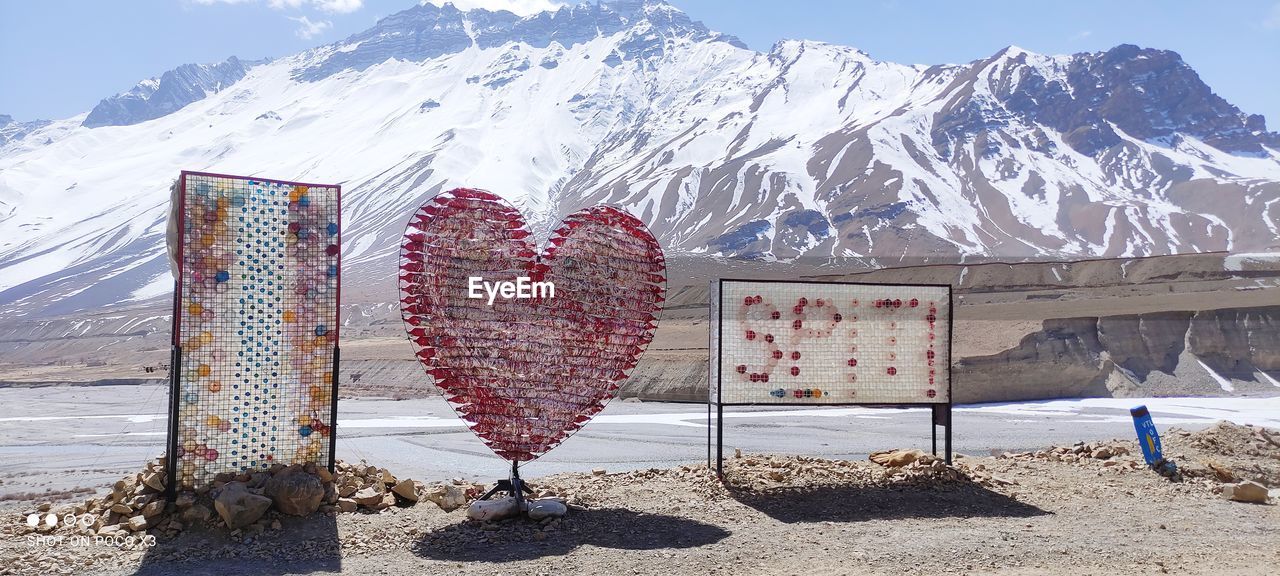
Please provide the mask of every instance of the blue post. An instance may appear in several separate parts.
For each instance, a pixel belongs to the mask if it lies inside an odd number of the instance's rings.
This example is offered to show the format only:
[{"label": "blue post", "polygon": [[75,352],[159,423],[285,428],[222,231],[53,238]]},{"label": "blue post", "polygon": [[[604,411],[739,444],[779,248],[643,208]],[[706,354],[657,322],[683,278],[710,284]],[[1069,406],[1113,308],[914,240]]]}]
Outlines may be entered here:
[{"label": "blue post", "polygon": [[1142,450],[1146,463],[1151,466],[1155,466],[1163,460],[1162,450],[1158,432],[1148,410],[1144,404],[1131,409],[1130,413],[1133,418],[1138,440]]}]

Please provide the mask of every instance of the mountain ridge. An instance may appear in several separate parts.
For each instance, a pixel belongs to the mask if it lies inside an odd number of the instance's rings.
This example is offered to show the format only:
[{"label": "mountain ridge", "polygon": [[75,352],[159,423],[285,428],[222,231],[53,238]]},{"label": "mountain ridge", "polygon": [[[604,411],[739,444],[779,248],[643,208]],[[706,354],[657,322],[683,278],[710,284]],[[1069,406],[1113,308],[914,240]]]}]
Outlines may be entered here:
[{"label": "mountain ridge", "polygon": [[[1275,248],[1280,214],[1280,136],[1213,93],[1176,53],[1124,45],[1098,52],[1048,57],[1012,47],[966,64],[906,65],[880,61],[852,47],[790,39],[759,53],[690,19],[663,1],[581,5],[523,19],[487,11],[411,8],[342,41],[266,62],[231,64],[221,76],[209,66],[170,76],[174,87],[130,124],[90,129],[87,116],[51,122],[0,149],[0,315],[56,313],[163,297],[170,281],[162,256],[167,185],[180,168],[342,183],[347,195],[344,257],[354,272],[343,293],[378,301],[393,280],[394,247],[408,210],[436,192],[456,186],[488,187],[519,206],[534,227],[544,231],[565,214],[599,201],[624,206],[645,220],[669,251],[706,257],[852,259],[877,267],[904,260],[1042,259]],[[432,37],[440,20],[456,28]]]}]

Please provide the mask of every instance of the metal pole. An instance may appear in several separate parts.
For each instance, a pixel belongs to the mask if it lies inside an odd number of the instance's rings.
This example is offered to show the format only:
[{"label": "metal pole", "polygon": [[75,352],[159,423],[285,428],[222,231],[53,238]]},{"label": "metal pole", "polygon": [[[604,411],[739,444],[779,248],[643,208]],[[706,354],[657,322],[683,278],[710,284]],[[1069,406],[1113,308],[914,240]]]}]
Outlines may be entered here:
[{"label": "metal pole", "polygon": [[180,394],[181,346],[173,345],[171,350],[170,373],[170,386],[168,433],[165,468],[165,499],[171,502],[176,500],[177,491],[178,431],[178,422]]},{"label": "metal pole", "polygon": [[[716,369],[717,380],[716,385],[716,407],[717,411],[716,422],[717,443],[716,452],[716,469],[717,479],[723,480],[723,419],[722,386],[723,376],[721,366],[717,364]],[[717,293],[717,346],[716,355],[713,361],[719,363],[723,345],[723,324],[722,320],[723,306],[724,278],[720,278]]]},{"label": "metal pole", "polygon": [[723,405],[717,401],[717,416],[716,420],[717,434],[717,457],[716,468],[717,478],[723,480]]},{"label": "metal pole", "polygon": [[952,405],[949,401],[946,407],[946,417],[945,440],[945,461],[947,465],[951,465],[952,461]]},{"label": "metal pole", "polygon": [[939,419],[939,408],[936,404],[931,407],[931,421],[932,443],[932,453],[936,458],[937,452],[938,441],[937,434],[937,427]]},{"label": "metal pole", "polygon": [[331,390],[331,407],[329,427],[329,441],[328,468],[331,473],[336,473],[336,455],[338,396],[338,384],[340,357],[340,348],[336,344],[333,351],[332,381]]}]

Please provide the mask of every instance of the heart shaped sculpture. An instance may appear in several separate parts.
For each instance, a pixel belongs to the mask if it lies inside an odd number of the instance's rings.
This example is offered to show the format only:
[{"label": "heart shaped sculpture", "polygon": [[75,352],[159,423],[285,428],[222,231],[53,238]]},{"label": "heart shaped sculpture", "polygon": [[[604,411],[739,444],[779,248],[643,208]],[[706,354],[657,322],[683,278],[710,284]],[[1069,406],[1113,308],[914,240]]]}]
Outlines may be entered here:
[{"label": "heart shaped sculpture", "polygon": [[[616,208],[596,205],[564,218],[540,257],[523,216],[504,199],[482,190],[458,189],[437,196],[423,205],[410,220],[402,243],[400,286],[403,319],[420,361],[462,419],[497,455],[512,461],[531,461],[557,445],[602,410],[652,340],[665,290],[665,261],[659,245],[640,220]],[[527,278],[523,294],[515,284],[509,292],[498,291],[499,282],[514,282]]]}]

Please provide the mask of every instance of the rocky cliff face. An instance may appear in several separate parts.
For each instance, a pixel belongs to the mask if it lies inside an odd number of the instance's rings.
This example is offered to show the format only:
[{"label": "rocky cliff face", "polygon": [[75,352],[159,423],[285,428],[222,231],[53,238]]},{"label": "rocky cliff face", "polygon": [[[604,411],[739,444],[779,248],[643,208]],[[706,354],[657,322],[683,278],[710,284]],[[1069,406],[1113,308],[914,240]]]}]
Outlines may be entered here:
[{"label": "rocky cliff face", "polygon": [[127,126],[168,115],[227,87],[243,78],[250,65],[232,56],[226,61],[214,64],[186,64],[166,72],[158,78],[144,80],[127,92],[102,100],[88,115],[83,122],[83,126],[90,128],[106,126]]},{"label": "rocky cliff face", "polygon": [[953,374],[956,402],[973,402],[1091,396],[1140,396],[1218,393],[1276,393],[1280,388],[1280,306],[1047,320],[1042,330],[1026,336],[1017,347],[994,355],[958,359]]},{"label": "rocky cliff face", "polygon": [[934,127],[934,143],[946,151],[955,143],[1009,125],[1009,119],[1016,118],[1028,125],[1041,125],[1059,132],[1068,146],[1090,157],[1126,143],[1121,133],[1148,142],[1171,143],[1181,136],[1191,136],[1223,151],[1267,157],[1265,148],[1280,149],[1280,134],[1266,131],[1264,117],[1245,114],[1213,92],[1177,53],[1166,50],[1145,49],[1125,44],[1103,52],[1046,58],[1011,48],[975,65],[975,71],[990,69],[990,99],[984,99],[981,92],[967,92],[944,108]]}]

